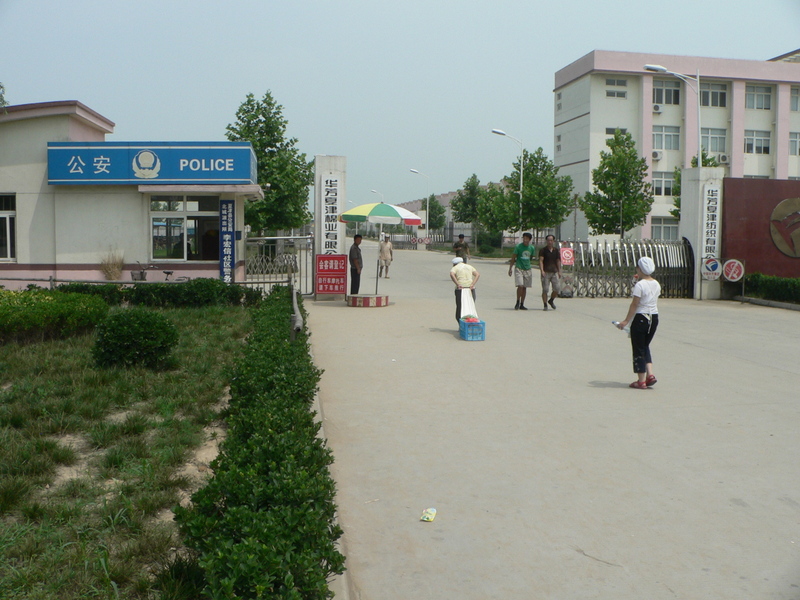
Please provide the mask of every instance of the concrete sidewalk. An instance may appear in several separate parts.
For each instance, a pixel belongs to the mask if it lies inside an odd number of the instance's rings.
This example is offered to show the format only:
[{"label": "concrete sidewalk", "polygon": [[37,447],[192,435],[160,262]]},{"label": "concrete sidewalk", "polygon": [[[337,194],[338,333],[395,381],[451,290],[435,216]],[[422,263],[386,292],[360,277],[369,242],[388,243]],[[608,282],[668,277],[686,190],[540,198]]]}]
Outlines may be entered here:
[{"label": "concrete sidewalk", "polygon": [[[609,323],[625,317],[628,299],[560,299],[556,311],[542,312],[539,282],[529,291],[528,312],[514,311],[514,285],[501,261],[472,261],[481,274],[476,308],[488,327],[486,342],[460,341],[454,316],[453,286],[449,279],[450,255],[398,250],[388,280],[380,279],[380,289],[393,303],[387,308],[347,308],[343,302],[306,302],[315,360],[324,371],[319,395],[325,433],[337,459],[333,466],[348,569],[346,590],[352,600],[618,599],[800,599],[800,405],[799,380],[800,313],[734,302],[660,300],[661,324],[652,346],[658,385],[647,391],[628,389],[632,374],[629,339]],[[375,279],[368,266],[362,280],[362,292],[374,293]],[[434,523],[418,521],[428,506],[439,511]],[[365,262],[374,261],[374,247],[364,243]]]}]

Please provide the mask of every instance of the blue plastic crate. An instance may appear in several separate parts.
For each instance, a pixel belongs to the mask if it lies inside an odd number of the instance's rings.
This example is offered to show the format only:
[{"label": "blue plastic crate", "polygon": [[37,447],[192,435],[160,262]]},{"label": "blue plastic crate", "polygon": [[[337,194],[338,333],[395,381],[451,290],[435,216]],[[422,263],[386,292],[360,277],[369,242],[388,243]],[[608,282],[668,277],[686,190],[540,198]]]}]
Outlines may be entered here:
[{"label": "blue plastic crate", "polygon": [[462,320],[459,321],[460,327],[460,337],[467,341],[485,341],[485,321],[473,322],[466,322]]}]

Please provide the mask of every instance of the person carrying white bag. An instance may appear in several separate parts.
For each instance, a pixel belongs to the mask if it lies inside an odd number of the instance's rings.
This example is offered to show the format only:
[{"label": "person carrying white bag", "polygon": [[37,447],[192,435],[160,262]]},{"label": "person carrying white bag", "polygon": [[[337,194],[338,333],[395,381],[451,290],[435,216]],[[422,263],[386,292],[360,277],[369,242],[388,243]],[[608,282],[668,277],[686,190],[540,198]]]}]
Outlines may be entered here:
[{"label": "person carrying white bag", "polygon": [[453,266],[450,271],[450,277],[456,286],[455,293],[456,310],[455,316],[458,323],[462,316],[471,315],[478,317],[474,302],[475,298],[475,286],[480,276],[479,272],[471,265],[464,263],[462,257],[457,257],[452,260]]}]

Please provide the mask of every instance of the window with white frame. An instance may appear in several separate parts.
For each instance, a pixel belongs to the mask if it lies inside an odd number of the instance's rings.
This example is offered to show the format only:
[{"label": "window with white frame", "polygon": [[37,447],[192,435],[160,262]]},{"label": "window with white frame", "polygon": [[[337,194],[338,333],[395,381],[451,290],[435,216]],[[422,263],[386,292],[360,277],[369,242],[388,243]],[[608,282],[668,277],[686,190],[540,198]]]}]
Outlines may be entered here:
[{"label": "window with white frame", "polygon": [[12,261],[16,259],[16,235],[15,230],[16,208],[16,196],[13,194],[0,194],[0,261]]},{"label": "window with white frame", "polygon": [[747,154],[770,154],[770,139],[771,135],[770,131],[752,130],[745,130],[744,151]]},{"label": "window with white frame", "polygon": [[672,80],[653,80],[653,104],[665,104],[676,105],[680,104],[680,82]]},{"label": "window with white frame", "polygon": [[150,199],[151,239],[152,260],[219,260],[219,196],[170,196],[152,195]]},{"label": "window with white frame", "polygon": [[672,196],[675,182],[674,173],[669,171],[653,171],[652,176],[652,186],[653,194],[657,196]]},{"label": "window with white frame", "polygon": [[756,109],[771,110],[771,100],[772,88],[769,86],[747,85],[746,90],[745,106],[749,109]]},{"label": "window with white frame", "polygon": [[[627,88],[627,79],[606,78],[606,84],[607,88]],[[606,97],[613,98],[620,98],[625,99],[627,96],[627,91],[623,89],[606,89]]]},{"label": "window with white frame", "polygon": [[680,150],[680,127],[676,126],[653,126],[653,149],[658,150]]},{"label": "window with white frame", "polygon": [[800,87],[791,87],[790,106],[790,111],[800,111]]},{"label": "window with white frame", "polygon": [[702,144],[703,148],[708,152],[717,152],[722,153],[726,152],[726,129],[708,128],[701,128]]},{"label": "window with white frame", "polygon": [[651,239],[656,240],[662,240],[673,241],[678,240],[678,229],[679,225],[677,219],[669,217],[651,217]]},{"label": "window with white frame", "polygon": [[627,133],[627,129],[625,128],[606,128],[605,131],[606,135],[611,135],[611,136],[615,135],[617,130],[619,130],[621,134],[623,134]]},{"label": "window with white frame", "polygon": [[727,107],[727,84],[709,83],[701,83],[700,88],[701,102],[701,106],[712,107]]},{"label": "window with white frame", "polygon": [[789,136],[789,154],[793,156],[800,155],[800,132],[790,132]]}]

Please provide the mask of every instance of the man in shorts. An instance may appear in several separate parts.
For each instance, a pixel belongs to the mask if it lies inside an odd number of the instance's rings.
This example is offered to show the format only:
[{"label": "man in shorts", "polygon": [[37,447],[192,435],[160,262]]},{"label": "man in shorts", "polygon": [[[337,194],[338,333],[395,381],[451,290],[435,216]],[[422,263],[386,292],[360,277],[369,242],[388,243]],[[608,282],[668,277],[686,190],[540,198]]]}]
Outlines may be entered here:
[{"label": "man in shorts", "polygon": [[[562,275],[562,268],[560,256],[560,249],[555,247],[555,239],[553,235],[548,235],[546,238],[547,245],[540,250],[539,255],[539,265],[541,277],[543,308],[544,312],[548,310],[548,304],[554,311],[556,308],[554,301],[560,291],[560,279]],[[548,301],[548,295],[551,283],[553,290]]]},{"label": "man in shorts", "polygon": [[379,278],[382,276],[385,268],[385,278],[389,278],[388,271],[389,273],[389,267],[393,259],[393,248],[389,234],[384,234],[384,241],[380,242],[379,247]]},{"label": "man in shorts", "polygon": [[514,253],[509,263],[509,268],[508,275],[512,277],[512,270],[513,268],[516,288],[516,299],[515,310],[528,310],[524,305],[527,289],[532,286],[532,270],[531,260],[535,252],[535,247],[531,245],[532,237],[531,233],[525,232],[522,237],[523,241],[514,248]]}]

